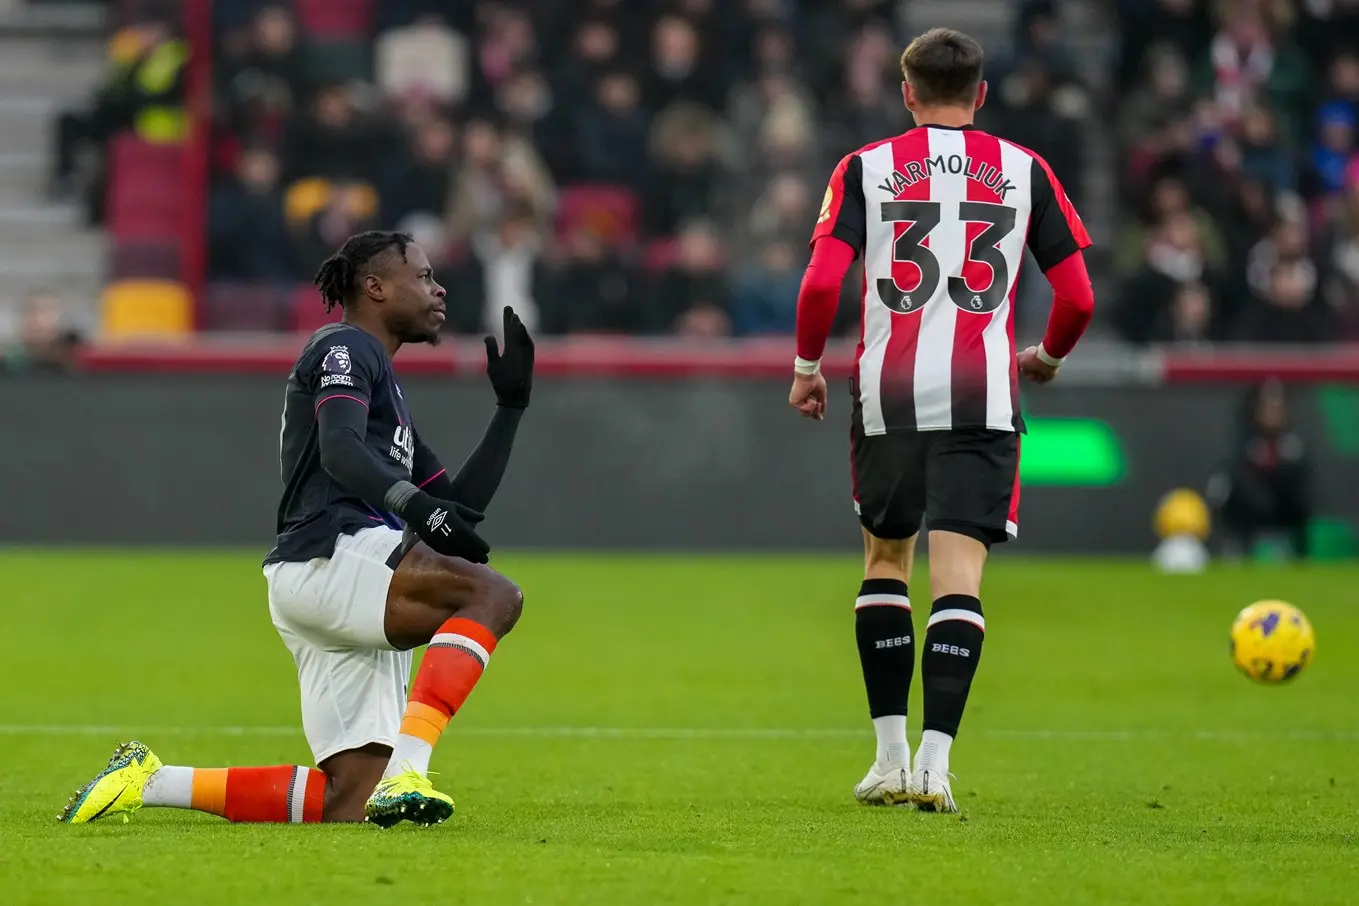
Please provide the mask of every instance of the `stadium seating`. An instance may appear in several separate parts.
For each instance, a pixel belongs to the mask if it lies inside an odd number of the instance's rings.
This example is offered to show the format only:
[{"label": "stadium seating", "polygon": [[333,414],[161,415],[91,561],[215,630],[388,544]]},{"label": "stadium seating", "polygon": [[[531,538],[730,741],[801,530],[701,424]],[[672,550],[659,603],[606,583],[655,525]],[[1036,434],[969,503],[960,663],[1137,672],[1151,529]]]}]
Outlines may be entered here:
[{"label": "stadium seating", "polygon": [[183,225],[182,203],[179,177],[184,167],[184,152],[182,146],[148,143],[131,134],[123,134],[113,139],[109,162],[108,228],[115,238],[121,240],[178,239]]},{"label": "stadium seating", "polygon": [[282,331],[290,328],[290,287],[270,284],[246,284],[230,282],[208,285],[199,312],[199,329],[218,331]]},{"label": "stadium seating", "polygon": [[115,240],[110,253],[109,267],[111,280],[138,279],[177,279],[181,272],[180,245],[174,241],[161,239],[143,240],[139,239],[125,240]]},{"label": "stadium seating", "polygon": [[358,42],[368,37],[372,22],[373,0],[295,0],[294,6],[301,30],[318,41],[339,40]]},{"label": "stadium seating", "polygon": [[343,312],[337,308],[328,313],[317,290],[313,285],[297,286],[291,293],[289,307],[290,321],[289,326],[292,331],[309,333],[327,324],[339,321]]},{"label": "stadium seating", "polygon": [[182,338],[193,332],[194,322],[193,300],[190,293],[182,284],[167,280],[125,280],[110,284],[105,290],[101,303],[101,326],[103,336],[108,339],[167,339]]},{"label": "stadium seating", "polygon": [[594,184],[584,184],[564,187],[560,194],[556,225],[559,236],[583,228],[591,230],[612,244],[629,245],[637,240],[640,212],[640,202],[635,193],[623,187]]}]

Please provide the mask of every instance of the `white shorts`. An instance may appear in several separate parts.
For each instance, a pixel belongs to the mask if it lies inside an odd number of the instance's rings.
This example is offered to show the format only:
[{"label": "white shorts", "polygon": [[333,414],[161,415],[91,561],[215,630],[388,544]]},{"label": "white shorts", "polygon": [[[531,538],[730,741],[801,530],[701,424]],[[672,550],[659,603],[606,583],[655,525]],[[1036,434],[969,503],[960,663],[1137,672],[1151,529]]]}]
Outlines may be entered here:
[{"label": "white shorts", "polygon": [[338,539],[333,557],[301,562],[271,563],[264,568],[272,620],[295,661],[299,677],[303,729],[317,764],[333,755],[372,743],[394,745],[406,703],[407,686],[412,663],[412,651],[395,651],[385,637],[384,620],[387,592],[393,572],[386,561],[402,540],[402,533],[387,526],[375,526]]}]

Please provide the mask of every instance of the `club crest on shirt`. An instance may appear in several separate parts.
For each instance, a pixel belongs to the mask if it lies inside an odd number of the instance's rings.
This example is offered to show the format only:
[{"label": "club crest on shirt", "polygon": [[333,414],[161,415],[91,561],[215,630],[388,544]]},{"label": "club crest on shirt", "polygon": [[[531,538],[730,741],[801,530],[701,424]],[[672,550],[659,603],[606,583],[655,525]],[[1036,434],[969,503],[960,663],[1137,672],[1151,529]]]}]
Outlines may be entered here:
[{"label": "club crest on shirt", "polygon": [[824,195],[818,218],[818,223],[824,222],[829,218],[831,205],[833,200],[833,191],[832,187],[828,186]]}]

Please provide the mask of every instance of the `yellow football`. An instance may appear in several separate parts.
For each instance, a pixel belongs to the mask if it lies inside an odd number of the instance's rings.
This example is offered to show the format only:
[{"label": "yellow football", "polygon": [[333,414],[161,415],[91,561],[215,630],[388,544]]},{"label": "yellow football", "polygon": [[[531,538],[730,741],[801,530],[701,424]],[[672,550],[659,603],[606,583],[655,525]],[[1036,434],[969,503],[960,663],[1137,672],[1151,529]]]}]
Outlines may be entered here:
[{"label": "yellow football", "polygon": [[1239,613],[1231,628],[1231,654],[1236,667],[1249,678],[1261,683],[1276,684],[1292,680],[1308,665],[1314,656],[1316,647],[1314,631],[1309,619],[1295,606],[1279,600],[1267,600],[1251,604]]}]

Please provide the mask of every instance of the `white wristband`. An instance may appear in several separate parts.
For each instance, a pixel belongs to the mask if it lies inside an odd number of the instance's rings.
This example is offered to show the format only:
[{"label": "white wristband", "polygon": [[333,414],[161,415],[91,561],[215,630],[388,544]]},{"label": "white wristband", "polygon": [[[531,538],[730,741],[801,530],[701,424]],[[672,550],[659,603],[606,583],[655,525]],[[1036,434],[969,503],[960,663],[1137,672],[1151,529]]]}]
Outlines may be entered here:
[{"label": "white wristband", "polygon": [[820,369],[820,360],[807,360],[800,357],[795,357],[794,366],[795,373],[804,376],[813,376],[819,373]]},{"label": "white wristband", "polygon": [[1040,343],[1036,351],[1036,356],[1040,361],[1049,366],[1055,368],[1060,366],[1065,359],[1051,356]]}]

